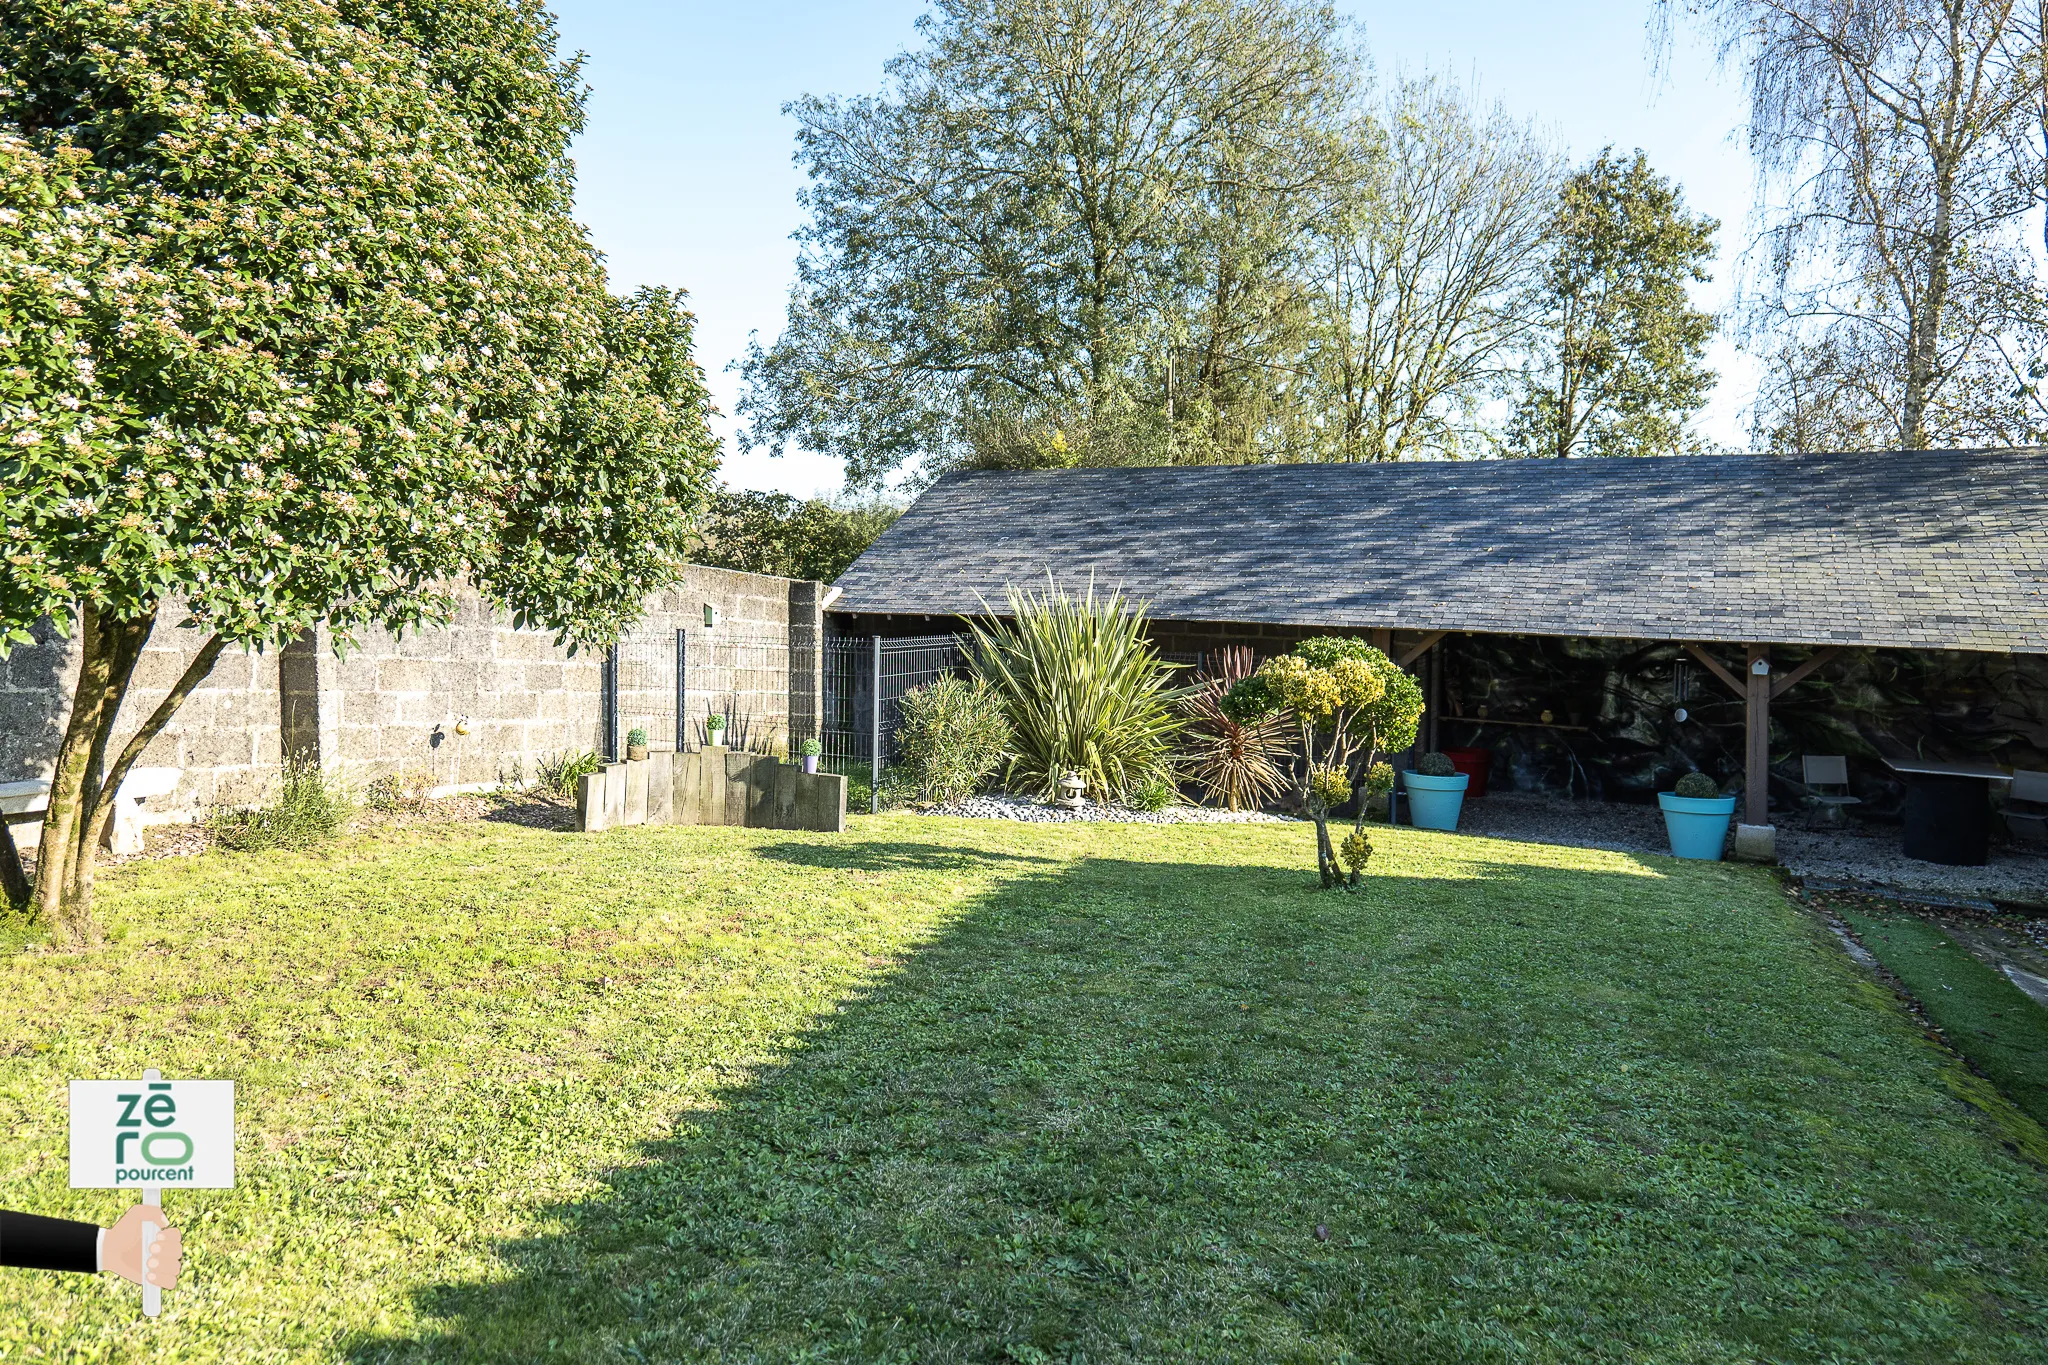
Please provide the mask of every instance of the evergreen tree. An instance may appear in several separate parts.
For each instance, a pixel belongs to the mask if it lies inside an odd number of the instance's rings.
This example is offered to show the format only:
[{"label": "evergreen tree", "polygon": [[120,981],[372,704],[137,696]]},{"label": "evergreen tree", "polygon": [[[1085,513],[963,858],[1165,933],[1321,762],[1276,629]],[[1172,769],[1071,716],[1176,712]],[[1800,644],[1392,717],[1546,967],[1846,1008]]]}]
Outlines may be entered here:
[{"label": "evergreen tree", "polygon": [[1609,149],[1564,182],[1550,225],[1551,255],[1534,304],[1544,340],[1509,429],[1509,447],[1519,454],[1556,457],[1674,454],[1682,446],[1687,418],[1704,403],[1716,377],[1703,360],[1716,321],[1689,303],[1687,284],[1706,281],[1716,220],[1687,214],[1678,188],[1653,172],[1641,151],[1624,160]]}]

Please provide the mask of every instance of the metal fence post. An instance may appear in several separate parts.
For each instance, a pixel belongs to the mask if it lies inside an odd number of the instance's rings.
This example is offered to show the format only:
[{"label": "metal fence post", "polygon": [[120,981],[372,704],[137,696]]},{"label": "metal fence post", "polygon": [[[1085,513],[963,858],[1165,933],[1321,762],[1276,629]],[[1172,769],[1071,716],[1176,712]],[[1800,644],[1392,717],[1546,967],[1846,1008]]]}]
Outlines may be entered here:
[{"label": "metal fence post", "polygon": [[871,814],[879,814],[879,788],[882,769],[881,689],[882,673],[882,638],[877,634],[872,641],[872,654],[873,668],[871,702],[872,751],[871,764]]},{"label": "metal fence post", "polygon": [[617,761],[622,751],[621,747],[620,646],[616,642],[607,648],[602,674],[604,744],[608,761]]},{"label": "metal fence post", "polygon": [[675,749],[678,754],[687,752],[686,665],[687,661],[686,630],[678,626],[675,631]]}]

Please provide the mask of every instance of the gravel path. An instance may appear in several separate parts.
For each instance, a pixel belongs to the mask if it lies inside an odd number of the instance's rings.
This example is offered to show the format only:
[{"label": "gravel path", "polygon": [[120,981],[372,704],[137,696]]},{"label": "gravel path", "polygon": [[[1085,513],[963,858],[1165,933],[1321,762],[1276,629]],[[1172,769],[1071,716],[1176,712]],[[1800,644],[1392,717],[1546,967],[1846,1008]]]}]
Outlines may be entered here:
[{"label": "gravel path", "polygon": [[1292,823],[1284,817],[1260,812],[1232,812],[1200,807],[1178,806],[1151,812],[1115,805],[1090,804],[1075,811],[1026,799],[1000,796],[984,796],[928,808],[921,813],[929,815],[1008,820],[1033,823],[1110,822],[1154,824],[1199,823]]},{"label": "gravel path", "polygon": [[[1983,868],[1948,867],[1907,858],[1901,850],[1897,830],[1811,830],[1781,824],[1776,835],[1780,863],[1795,876],[1948,896],[2018,902],[2048,902],[2048,855],[1997,851]],[[1669,853],[1661,812],[1650,806],[1571,801],[1529,793],[1498,792],[1464,805],[1460,832],[1529,841],[1631,852]]]}]

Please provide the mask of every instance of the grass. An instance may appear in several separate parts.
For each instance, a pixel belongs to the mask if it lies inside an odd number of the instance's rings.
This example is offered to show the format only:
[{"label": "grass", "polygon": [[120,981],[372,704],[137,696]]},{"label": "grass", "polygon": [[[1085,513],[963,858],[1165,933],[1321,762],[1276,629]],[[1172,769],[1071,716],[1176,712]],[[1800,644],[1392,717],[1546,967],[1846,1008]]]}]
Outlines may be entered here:
[{"label": "grass", "polygon": [[1907,912],[1887,914],[1841,908],[1839,912],[1865,945],[1921,1005],[1930,1022],[2022,1111],[2039,1123],[2048,1124],[2048,1014],[2001,973],[1977,959],[1928,921]]},{"label": "grass", "polygon": [[191,1274],[151,1324],[116,1283],[0,1270],[0,1358],[112,1361],[1754,1361],[2014,1361],[2044,1358],[2048,1265],[2038,1227],[2048,1180],[1956,1095],[1953,1061],[1758,870],[1383,829],[1364,895],[1318,894],[1301,826],[1033,827],[895,816],[860,821],[849,836],[647,826],[587,839],[495,824],[354,835],[321,849],[131,865],[106,879],[101,909],[117,943],[89,958],[30,951],[9,959],[0,1030],[0,1163],[12,1207],[112,1221],[120,1196],[65,1188],[63,1083],[73,1076],[227,1076],[240,1082],[239,1188],[172,1196]]}]

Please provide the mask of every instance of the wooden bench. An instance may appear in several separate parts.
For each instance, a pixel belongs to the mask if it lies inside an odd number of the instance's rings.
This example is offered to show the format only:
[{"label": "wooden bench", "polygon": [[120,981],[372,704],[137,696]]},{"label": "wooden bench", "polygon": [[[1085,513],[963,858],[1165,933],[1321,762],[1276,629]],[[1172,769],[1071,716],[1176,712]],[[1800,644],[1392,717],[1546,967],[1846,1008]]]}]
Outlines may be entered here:
[{"label": "wooden bench", "polygon": [[[104,845],[117,856],[138,853],[143,849],[141,811],[142,801],[175,793],[182,778],[182,769],[166,767],[137,767],[130,770],[116,797],[116,814]],[[40,838],[40,826],[48,805],[50,783],[45,779],[0,783],[0,817],[10,826],[36,826],[34,833],[25,839],[17,832],[16,843],[23,848],[35,847]]]}]

